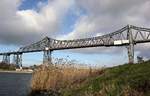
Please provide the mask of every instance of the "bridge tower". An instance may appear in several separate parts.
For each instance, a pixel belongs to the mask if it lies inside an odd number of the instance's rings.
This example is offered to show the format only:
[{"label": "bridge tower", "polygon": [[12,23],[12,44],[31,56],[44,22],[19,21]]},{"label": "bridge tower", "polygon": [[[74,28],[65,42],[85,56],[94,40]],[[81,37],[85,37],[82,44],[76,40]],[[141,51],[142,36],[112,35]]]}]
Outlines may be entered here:
[{"label": "bridge tower", "polygon": [[130,25],[128,25],[127,39],[129,40],[129,46],[127,46],[128,54],[129,63],[133,64],[134,62],[134,43],[132,31]]},{"label": "bridge tower", "polygon": [[48,65],[52,64],[52,60],[51,58],[52,52],[52,50],[50,50],[47,48],[45,48],[43,56],[43,64]]},{"label": "bridge tower", "polygon": [[13,62],[17,67],[22,68],[22,53],[17,53],[19,54],[14,54],[13,58]]},{"label": "bridge tower", "polygon": [[3,57],[2,62],[9,64],[10,64],[10,54],[4,54]]}]

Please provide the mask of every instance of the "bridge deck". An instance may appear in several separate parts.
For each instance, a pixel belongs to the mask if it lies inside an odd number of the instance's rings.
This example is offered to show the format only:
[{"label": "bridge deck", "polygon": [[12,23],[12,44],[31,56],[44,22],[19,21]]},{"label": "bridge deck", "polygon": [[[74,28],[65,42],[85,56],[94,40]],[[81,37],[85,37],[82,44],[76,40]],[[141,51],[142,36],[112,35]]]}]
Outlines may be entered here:
[{"label": "bridge deck", "polygon": [[[22,47],[17,51],[12,52],[8,52],[0,53],[0,55],[4,55],[19,54],[25,53],[36,52],[45,51],[45,48],[48,48],[48,50],[52,50],[50,51],[57,50],[72,49],[79,48],[96,47],[103,47],[101,46],[107,47],[124,46],[129,45],[129,43],[131,43],[131,38],[133,42],[132,43],[136,44],[137,43],[143,43],[150,42],[150,29],[148,28],[137,27],[132,25],[128,25],[116,31],[102,36],[95,37],[82,39],[70,40],[60,40],[52,39],[47,37],[40,41],[29,45],[24,47]],[[113,43],[116,41],[120,41],[123,40],[129,40],[129,42],[128,44],[119,44],[117,45]],[[131,32],[132,32],[132,34],[128,34]]]}]

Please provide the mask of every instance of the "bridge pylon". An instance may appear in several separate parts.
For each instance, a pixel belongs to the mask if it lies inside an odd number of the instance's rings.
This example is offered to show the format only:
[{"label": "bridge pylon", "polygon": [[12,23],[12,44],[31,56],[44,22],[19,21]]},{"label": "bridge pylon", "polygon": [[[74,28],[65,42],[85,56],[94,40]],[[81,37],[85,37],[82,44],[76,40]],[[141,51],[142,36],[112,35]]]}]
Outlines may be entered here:
[{"label": "bridge pylon", "polygon": [[44,49],[43,60],[43,64],[46,65],[51,65],[52,64],[52,60],[51,56],[52,54],[52,50],[50,50],[46,49],[45,51]]},{"label": "bridge pylon", "polygon": [[10,54],[7,54],[3,55],[2,63],[3,62],[9,64],[10,64]]},{"label": "bridge pylon", "polygon": [[129,45],[127,46],[128,54],[129,63],[132,64],[134,63],[134,44],[133,35],[130,25],[128,25],[127,39],[129,40]]},{"label": "bridge pylon", "polygon": [[13,62],[17,67],[22,68],[22,53],[17,53],[19,54],[14,54],[13,58]]}]

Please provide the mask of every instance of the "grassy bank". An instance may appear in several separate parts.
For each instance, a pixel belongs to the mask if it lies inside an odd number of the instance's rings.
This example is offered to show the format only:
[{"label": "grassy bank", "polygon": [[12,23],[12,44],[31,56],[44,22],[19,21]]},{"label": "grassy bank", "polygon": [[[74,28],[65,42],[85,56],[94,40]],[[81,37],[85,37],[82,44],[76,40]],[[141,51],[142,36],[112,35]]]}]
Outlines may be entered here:
[{"label": "grassy bank", "polygon": [[104,70],[97,69],[99,70],[85,69],[77,69],[71,68],[73,69],[67,68],[69,69],[58,69],[52,68],[44,70],[39,70],[33,75],[32,86],[33,91],[32,92],[32,96],[37,96],[36,93],[41,94],[48,94],[44,96],[150,96],[150,62],[148,61],[141,64],[127,64],[111,68],[108,68]]},{"label": "grassy bank", "polygon": [[14,71],[16,68],[17,67],[13,64],[9,64],[2,62],[0,62],[0,71]]},{"label": "grassy bank", "polygon": [[[61,92],[65,89],[69,89],[74,87],[75,86],[80,86],[77,84],[81,84],[80,83],[85,81],[88,78],[98,76],[103,73],[103,71],[98,69],[84,69],[76,68],[68,66],[64,68],[60,67],[48,66],[50,67],[42,68],[39,69],[33,73],[32,83],[31,87],[32,85],[32,95],[36,93],[41,91],[42,92],[46,91],[47,92],[51,92],[53,94],[53,93],[57,94],[56,96],[59,94],[63,94]],[[53,96],[54,95],[49,95],[49,96]]]}]

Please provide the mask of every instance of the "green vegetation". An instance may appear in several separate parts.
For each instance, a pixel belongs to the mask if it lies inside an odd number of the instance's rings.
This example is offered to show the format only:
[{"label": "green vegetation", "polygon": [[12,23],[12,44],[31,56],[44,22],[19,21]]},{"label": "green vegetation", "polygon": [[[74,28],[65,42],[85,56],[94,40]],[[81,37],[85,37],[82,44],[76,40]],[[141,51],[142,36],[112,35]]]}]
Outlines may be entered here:
[{"label": "green vegetation", "polygon": [[0,70],[2,71],[4,70],[9,71],[17,69],[15,68],[17,67],[13,64],[9,64],[2,62],[0,64]]},{"label": "green vegetation", "polygon": [[[47,94],[46,96],[146,96],[150,96],[150,61],[145,62],[140,64],[127,64],[114,67],[105,69],[102,71],[98,70],[93,72],[93,75],[89,75],[82,79],[78,78],[78,82],[63,83],[66,84],[68,84],[67,85],[59,87],[59,90],[53,90],[53,88],[48,89],[50,90],[44,89],[43,93],[44,92],[46,92]],[[38,90],[34,90],[37,92],[42,92],[42,90],[42,89]],[[43,83],[47,85],[51,83]],[[58,82],[61,82],[62,78],[61,80],[58,80]],[[55,94],[56,95],[51,95],[55,92]],[[97,75],[97,72],[101,72],[99,73]],[[79,76],[82,77],[83,77],[83,75]],[[48,95],[48,93],[52,93]],[[56,93],[60,93],[58,94],[56,94]],[[81,71],[80,73],[82,73]],[[77,73],[76,75],[78,75]],[[34,91],[32,92],[34,93]],[[46,95],[42,95],[44,96]],[[57,87],[58,89],[58,86]]]},{"label": "green vegetation", "polygon": [[73,88],[69,90],[64,90],[64,93],[68,93],[66,94],[62,94],[65,96],[150,96],[150,63],[149,61],[141,64],[127,64],[111,68],[106,69],[103,75],[97,77],[91,78],[85,83],[81,84],[82,85],[78,88],[77,89]]}]

